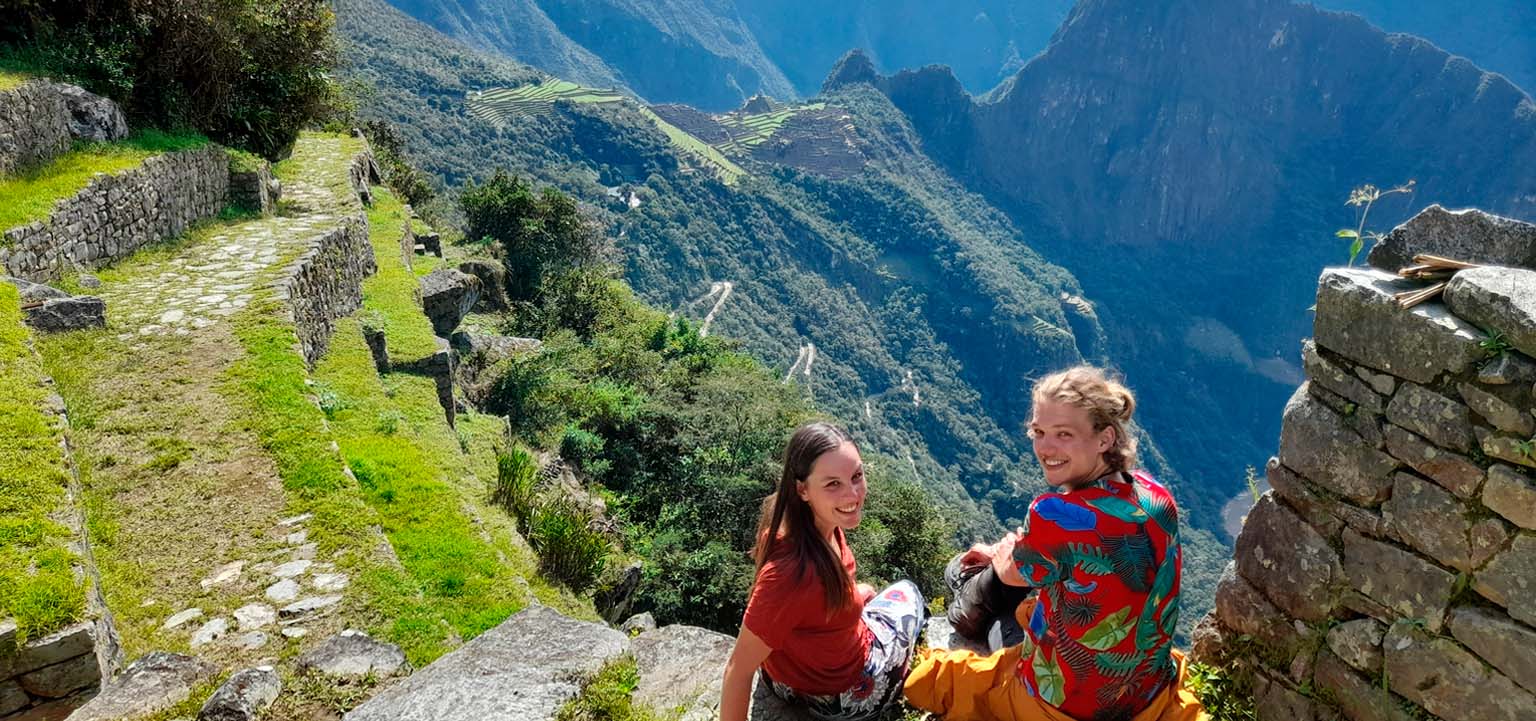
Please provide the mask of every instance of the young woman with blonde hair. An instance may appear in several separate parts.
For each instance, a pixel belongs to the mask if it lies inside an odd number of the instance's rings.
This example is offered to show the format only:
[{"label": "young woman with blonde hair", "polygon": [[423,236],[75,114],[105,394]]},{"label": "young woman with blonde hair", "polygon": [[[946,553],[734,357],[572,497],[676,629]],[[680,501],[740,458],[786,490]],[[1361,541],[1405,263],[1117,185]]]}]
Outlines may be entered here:
[{"label": "young woman with blonde hair", "polygon": [[[931,652],[920,658],[904,685],[909,703],[955,721],[1189,721],[1203,717],[1197,699],[1182,687],[1182,657],[1172,647],[1178,621],[1181,566],[1177,507],[1169,491],[1136,465],[1136,442],[1128,427],[1136,407],[1133,393],[1095,367],[1080,366],[1042,378],[1033,388],[1033,411],[1028,430],[1046,481],[1057,490],[1039,495],[1030,504],[1025,526],[995,544],[975,546],[957,561],[961,566],[990,568],[990,574],[975,574],[962,581],[958,598],[998,597],[997,593],[979,594],[964,584],[990,582],[1035,590],[1035,598],[1012,609],[987,609],[999,613],[1015,612],[1024,632],[1022,642],[984,657],[969,651]],[[957,615],[974,617],[974,609],[960,608]]]},{"label": "young woman with blonde hair", "polygon": [[787,445],[781,477],[776,492],[765,500],[755,556],[757,572],[739,636],[725,671],[720,708],[720,721],[746,721],[754,673],[760,668],[772,693],[825,721],[851,721],[877,718],[899,698],[921,625],[925,601],[911,581],[900,581],[879,592],[855,581],[856,563],[843,533],[858,526],[867,492],[862,458],[848,433],[828,423],[812,423],[797,429]]}]

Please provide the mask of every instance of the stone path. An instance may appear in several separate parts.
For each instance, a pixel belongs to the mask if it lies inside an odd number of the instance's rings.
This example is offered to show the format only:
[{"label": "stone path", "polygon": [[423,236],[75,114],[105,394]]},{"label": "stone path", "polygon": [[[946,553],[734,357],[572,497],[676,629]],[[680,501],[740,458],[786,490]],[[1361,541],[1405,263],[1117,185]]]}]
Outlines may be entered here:
[{"label": "stone path", "polygon": [[[159,263],[157,268],[139,269],[134,280],[118,284],[107,284],[93,292],[107,301],[109,324],[122,329],[117,338],[128,341],[135,335],[186,335],[209,327],[241,310],[256,297],[258,281],[275,265],[308,246],[311,240],[335,227],[340,213],[359,207],[356,197],[340,197],[331,189],[304,178],[284,184],[282,198],[291,215],[259,219],[224,227],[205,242],[196,243]],[[344,173],[348,161],[339,142],[331,138],[302,137],[294,151],[306,162],[336,168]]]}]

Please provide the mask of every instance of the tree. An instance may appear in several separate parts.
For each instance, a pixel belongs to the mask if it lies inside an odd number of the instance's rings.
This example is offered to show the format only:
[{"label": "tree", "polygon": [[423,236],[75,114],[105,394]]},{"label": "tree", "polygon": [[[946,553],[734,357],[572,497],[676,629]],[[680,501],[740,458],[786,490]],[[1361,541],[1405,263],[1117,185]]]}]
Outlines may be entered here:
[{"label": "tree", "polygon": [[612,260],[614,249],[598,225],[583,214],[573,198],[553,188],[538,191],[529,183],[498,169],[484,184],[467,183],[459,201],[467,223],[466,237],[472,241],[493,242],[500,247],[507,270],[508,295],[514,301],[535,300],[545,277],[569,270],[603,266]]}]

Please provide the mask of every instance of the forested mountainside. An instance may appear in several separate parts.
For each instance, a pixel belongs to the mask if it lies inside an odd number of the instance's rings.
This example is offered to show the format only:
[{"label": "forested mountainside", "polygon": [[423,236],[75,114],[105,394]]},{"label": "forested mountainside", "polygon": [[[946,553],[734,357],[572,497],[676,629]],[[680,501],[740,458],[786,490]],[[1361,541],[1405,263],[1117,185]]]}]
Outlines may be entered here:
[{"label": "forested mountainside", "polygon": [[1356,224],[1356,211],[1343,205],[1355,185],[1418,182],[1413,195],[1386,198],[1373,209],[1370,226],[1385,230],[1432,201],[1452,206],[1479,205],[1514,217],[1529,217],[1536,208],[1536,179],[1525,170],[1536,157],[1536,105],[1511,83],[1416,38],[1385,34],[1359,18],[1276,0],[1221,2],[1088,0],[1079,4],[1047,52],[1026,66],[989,100],[977,101],[942,67],[879,77],[865,57],[851,54],[832,75],[829,88],[873,83],[910,117],[930,155],[1024,226],[1041,222],[1057,229],[1035,235],[1034,247],[1079,277],[1088,296],[1101,300],[1111,352],[1145,391],[1146,422],[1179,472],[1204,487],[1230,490],[1245,465],[1260,462],[1273,446],[1281,407],[1299,379],[1297,342],[1309,332],[1311,298],[1320,267],[1348,260],[1347,243],[1334,237],[1335,229]]},{"label": "forested mountainside", "polygon": [[759,93],[781,98],[795,98],[795,89],[763,51],[728,0],[397,0],[393,5],[441,31],[481,49],[498,52],[568,80],[596,87],[624,87],[653,102],[684,102],[711,110],[726,110]]}]

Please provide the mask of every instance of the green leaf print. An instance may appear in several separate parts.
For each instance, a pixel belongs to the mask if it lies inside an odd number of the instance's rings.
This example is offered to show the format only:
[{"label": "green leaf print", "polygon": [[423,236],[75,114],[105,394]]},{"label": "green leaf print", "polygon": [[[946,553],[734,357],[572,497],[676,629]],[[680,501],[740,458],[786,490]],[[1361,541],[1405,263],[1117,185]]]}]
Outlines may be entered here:
[{"label": "green leaf print", "polygon": [[1032,665],[1039,694],[1041,699],[1054,706],[1059,706],[1065,700],[1064,678],[1059,665],[1048,654],[1044,649],[1037,649],[1032,660]]},{"label": "green leaf print", "polygon": [[1082,635],[1078,640],[1082,645],[1097,651],[1105,651],[1114,647],[1129,636],[1136,628],[1136,622],[1130,621],[1131,607],[1127,606],[1108,617]]},{"label": "green leaf print", "polygon": [[1095,665],[1101,674],[1111,679],[1123,679],[1131,676],[1141,664],[1144,656],[1143,652],[1137,651],[1122,653],[1103,653],[1095,655]]},{"label": "green leaf print", "polygon": [[1164,532],[1171,534],[1177,533],[1177,516],[1174,505],[1169,497],[1156,495],[1149,487],[1137,484],[1137,500],[1138,504]]},{"label": "green leaf print", "polygon": [[1113,563],[1109,556],[1101,549],[1085,543],[1070,543],[1066,545],[1074,565],[1088,575],[1109,575],[1113,573]]},{"label": "green leaf print", "polygon": [[1105,513],[1124,521],[1139,524],[1145,523],[1148,519],[1148,514],[1135,504],[1113,496],[1108,496],[1101,498],[1097,498],[1086,502],[1091,506]]}]

